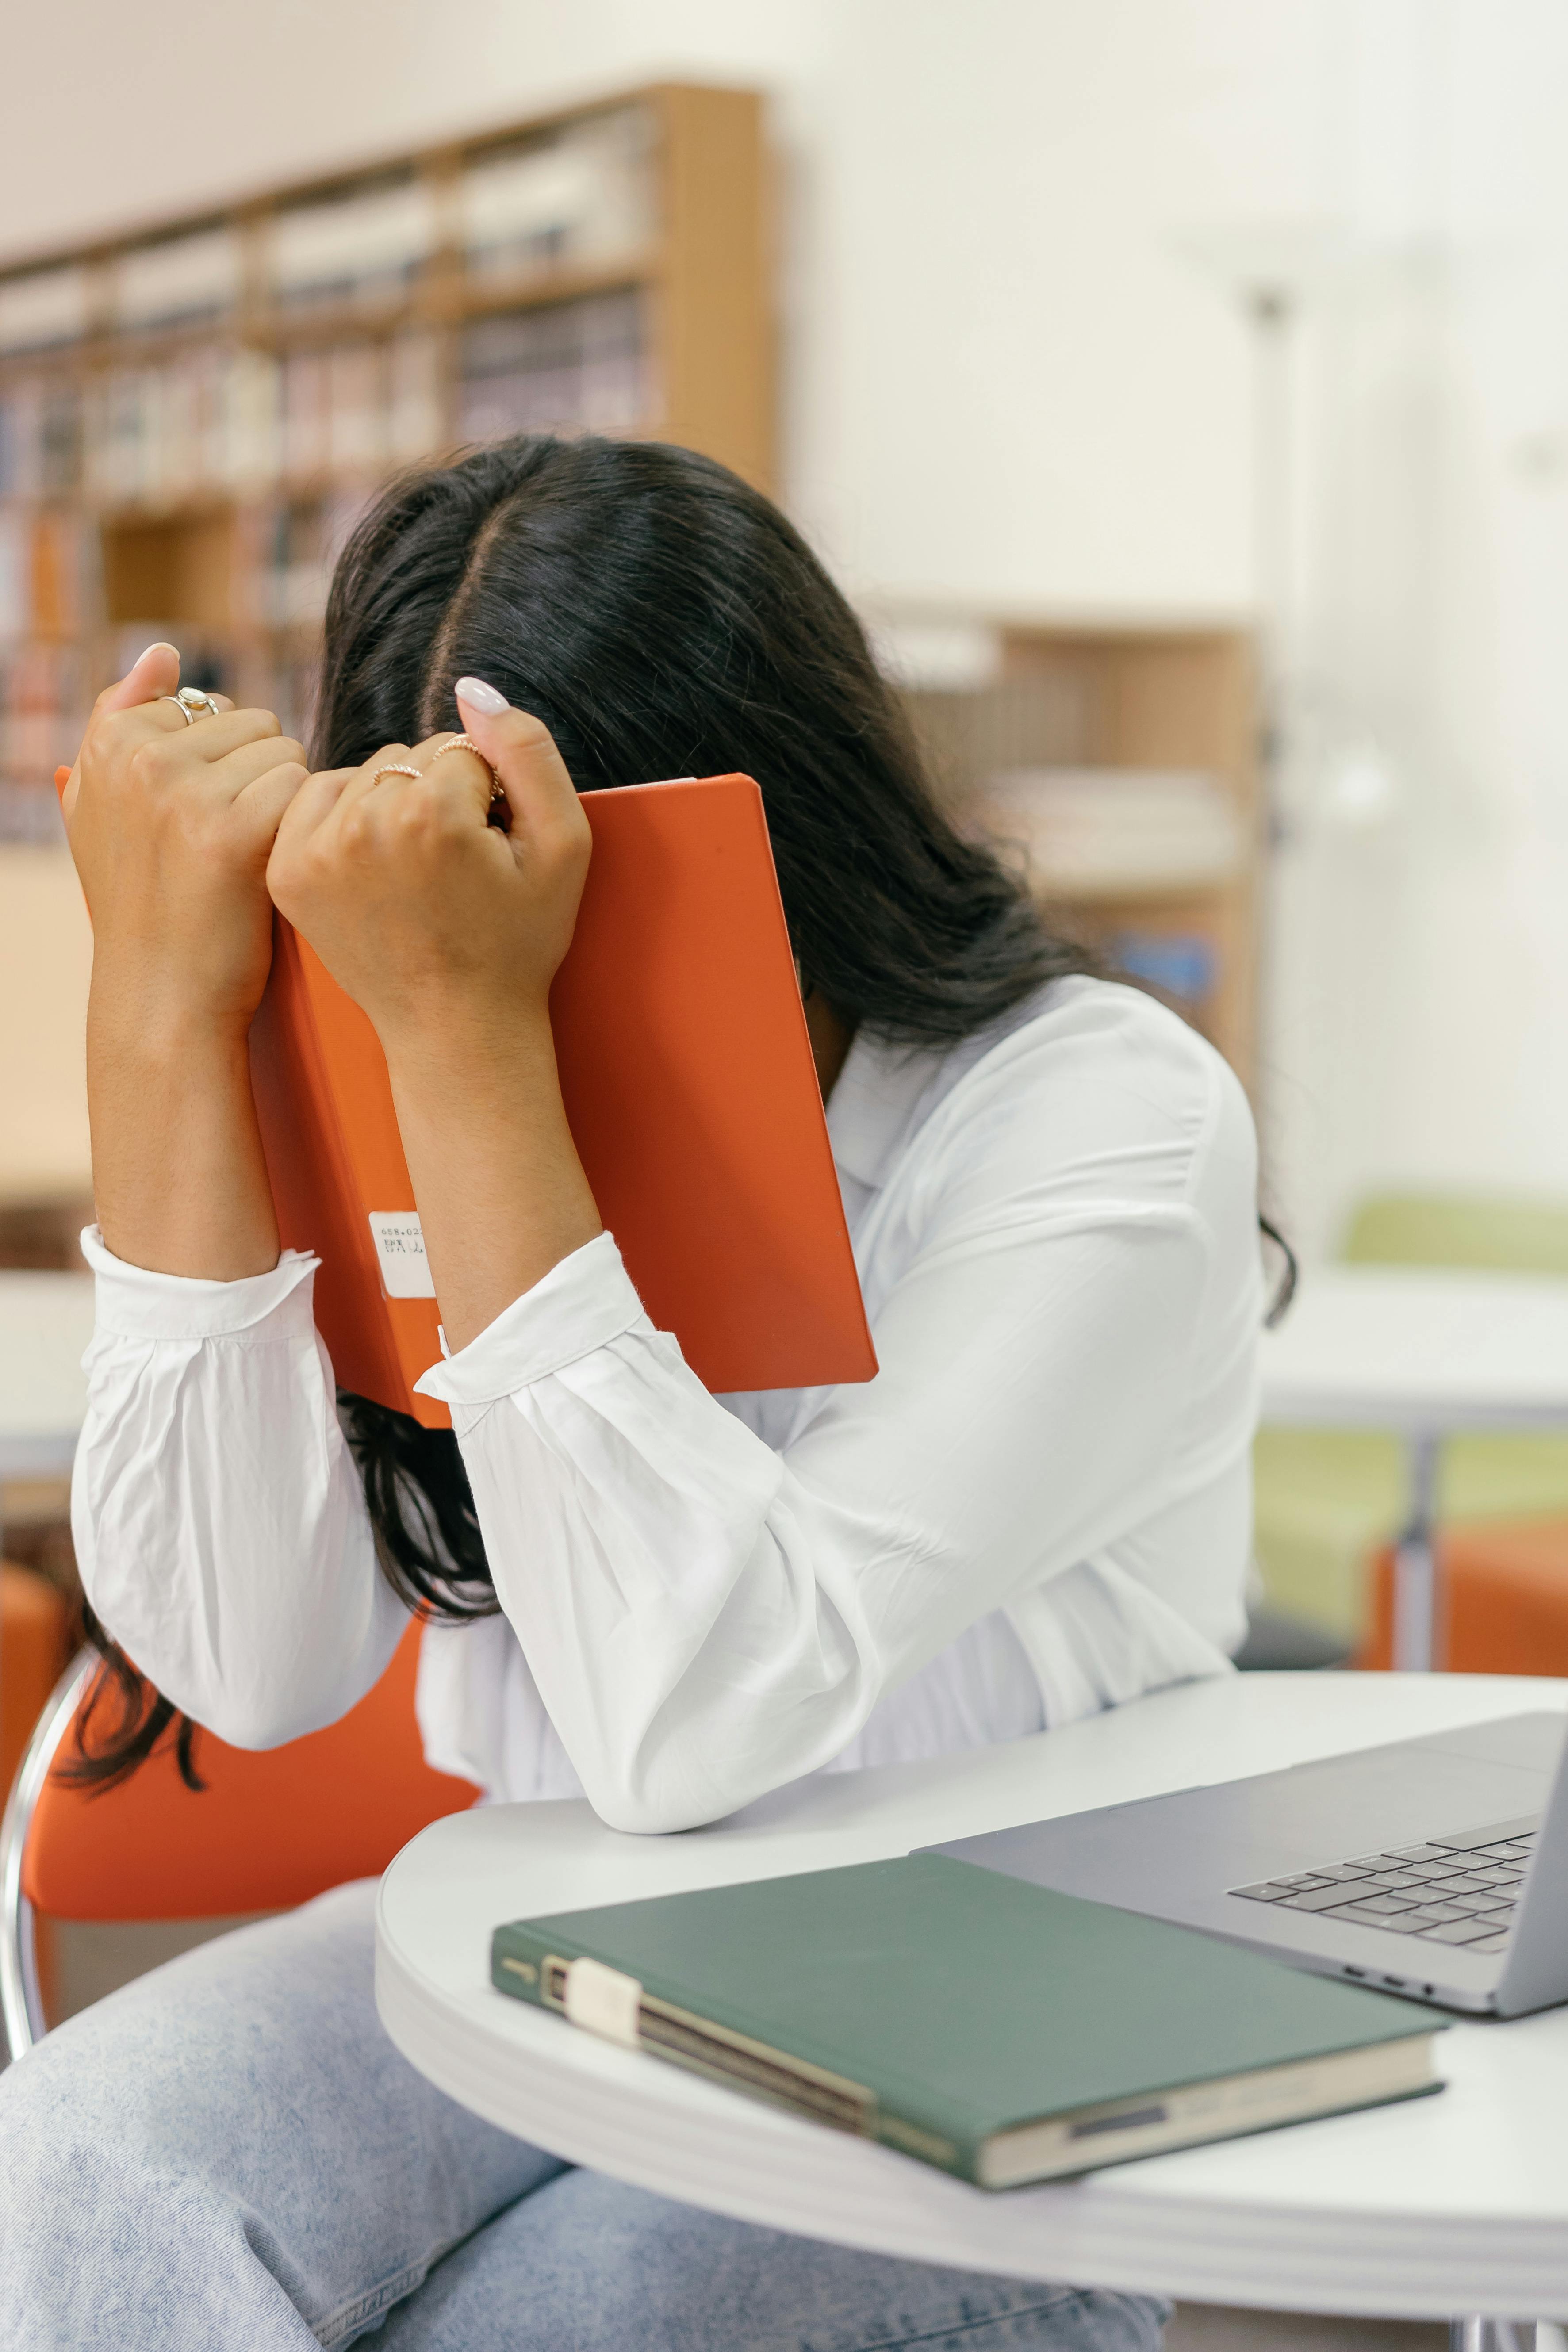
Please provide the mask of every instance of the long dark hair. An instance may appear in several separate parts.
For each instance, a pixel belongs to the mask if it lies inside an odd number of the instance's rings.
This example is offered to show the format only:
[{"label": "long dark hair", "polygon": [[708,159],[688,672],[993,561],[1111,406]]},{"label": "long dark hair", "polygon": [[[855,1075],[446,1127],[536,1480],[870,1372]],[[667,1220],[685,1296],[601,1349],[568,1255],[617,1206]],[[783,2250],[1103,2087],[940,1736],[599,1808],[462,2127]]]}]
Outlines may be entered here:
[{"label": "long dark hair", "polygon": [[[339,562],[331,591],[312,758],[317,768],[359,765],[382,747],[460,726],[453,686],[464,673],[484,677],[548,725],[579,790],[740,770],[762,786],[788,926],[806,993],[820,995],[847,1025],[913,1045],[943,1045],[980,1031],[1048,981],[1096,968],[1089,954],[1048,930],[1018,883],[986,849],[959,833],[931,792],[900,703],[877,669],[859,623],[805,541],[773,504],[716,462],[672,446],[539,436],[514,437],[394,483],[360,523]],[[383,1570],[417,1614],[465,1618],[498,1608],[457,1441],[358,1397],[340,1397],[342,1420],[363,1475]],[[93,1623],[108,1667],[96,1696],[112,1719],[74,1768],[77,1778],[107,1785],[149,1754],[174,1715]],[[176,1733],[182,1771],[196,1785],[188,1723]]]}]

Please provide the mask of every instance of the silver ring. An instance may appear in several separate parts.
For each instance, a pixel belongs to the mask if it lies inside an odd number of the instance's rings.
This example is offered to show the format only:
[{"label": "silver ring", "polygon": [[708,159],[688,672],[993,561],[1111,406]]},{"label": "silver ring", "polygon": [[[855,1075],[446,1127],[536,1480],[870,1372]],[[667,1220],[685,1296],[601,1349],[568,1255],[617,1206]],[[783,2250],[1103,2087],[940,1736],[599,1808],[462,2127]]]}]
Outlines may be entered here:
[{"label": "silver ring", "polygon": [[184,687],[173,693],[158,698],[171,700],[180,709],[188,724],[194,724],[198,715],[221,716],[218,705],[213,696],[205,691],[193,687]]},{"label": "silver ring", "polygon": [[372,787],[378,783],[384,776],[391,774],[402,775],[416,781],[422,780],[422,772],[413,765],[396,762],[388,763],[378,769],[370,780]]}]

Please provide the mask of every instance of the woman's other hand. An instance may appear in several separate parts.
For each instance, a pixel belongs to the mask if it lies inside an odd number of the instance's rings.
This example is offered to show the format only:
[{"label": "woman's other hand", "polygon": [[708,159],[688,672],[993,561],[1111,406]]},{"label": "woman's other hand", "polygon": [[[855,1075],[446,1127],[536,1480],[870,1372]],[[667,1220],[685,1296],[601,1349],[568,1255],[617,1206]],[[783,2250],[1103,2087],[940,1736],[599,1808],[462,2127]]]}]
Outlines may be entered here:
[{"label": "woman's other hand", "polygon": [[266,866],[281,815],[308,773],[300,744],[282,736],[277,717],[266,710],[231,709],[188,722],[170,697],[178,684],[179,656],[170,645],[150,646],[128,675],[99,698],[62,802],[67,834],[94,926],[94,992],[108,990],[146,1021],[213,1024],[244,1034],[264,990],[270,964],[272,909],[266,885]]},{"label": "woman's other hand", "polygon": [[[389,1053],[412,1032],[545,1016],[550,985],[570,944],[592,845],[587,821],[552,739],[539,720],[508,707],[477,681],[462,681],[462,714],[483,761],[443,733],[412,748],[387,744],[362,767],[311,775],[284,817],[267,873],[273,899],[372,1020]],[[492,787],[487,759],[506,798],[510,831],[489,823]]]},{"label": "woman's other hand", "polygon": [[[363,768],[310,776],[285,816],[268,872],[274,899],[373,1021],[386,1054],[396,1111],[447,1340],[459,1349],[602,1226],[563,1108],[549,1014],[549,988],[572,939],[592,844],[587,821],[550,733],[479,681],[460,681],[458,708],[483,761],[439,735],[412,750],[388,745]],[[510,833],[489,824],[489,761],[506,797]]]},{"label": "woman's other hand", "polygon": [[151,646],[126,677],[99,698],[62,803],[68,835],[94,926],[94,952],[87,1030],[87,1073],[97,1216],[109,1249],[130,1264],[177,1275],[226,1281],[266,1271],[277,1263],[279,1242],[250,1087],[247,1037],[270,968],[272,911],[264,874],[279,818],[307,773],[300,744],[283,737],[271,712],[229,709],[189,722],[171,700],[180,670],[174,647]]}]

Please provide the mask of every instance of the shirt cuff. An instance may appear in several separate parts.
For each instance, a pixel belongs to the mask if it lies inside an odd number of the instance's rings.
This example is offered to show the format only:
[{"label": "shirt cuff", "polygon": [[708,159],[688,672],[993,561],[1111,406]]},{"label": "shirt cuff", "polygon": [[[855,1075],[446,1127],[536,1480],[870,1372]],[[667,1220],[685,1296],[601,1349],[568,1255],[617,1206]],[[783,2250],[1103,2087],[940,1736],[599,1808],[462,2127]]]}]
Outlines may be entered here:
[{"label": "shirt cuff", "polygon": [[313,1276],[319,1261],[312,1254],[284,1250],[274,1270],[230,1281],[186,1277],[139,1267],[120,1259],[106,1247],[97,1225],[83,1230],[79,1244],[95,1278],[95,1327],[99,1333],[142,1340],[196,1341],[232,1337],[266,1327],[268,1339],[311,1336],[314,1328],[312,1305]]},{"label": "shirt cuff", "polygon": [[512,1394],[605,1345],[647,1318],[612,1235],[605,1232],[557,1263],[537,1284],[515,1300],[467,1346],[426,1373],[414,1384],[416,1391],[452,1404],[487,1405]]}]

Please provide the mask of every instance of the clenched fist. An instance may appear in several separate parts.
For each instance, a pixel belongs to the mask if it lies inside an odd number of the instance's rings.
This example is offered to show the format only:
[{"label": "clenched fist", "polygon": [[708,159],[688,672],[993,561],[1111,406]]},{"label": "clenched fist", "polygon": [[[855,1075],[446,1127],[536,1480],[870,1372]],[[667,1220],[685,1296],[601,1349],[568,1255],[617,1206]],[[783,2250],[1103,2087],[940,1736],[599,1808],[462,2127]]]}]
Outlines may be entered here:
[{"label": "clenched fist", "polygon": [[179,656],[172,646],[153,645],[123,679],[99,697],[61,804],[68,835],[94,927],[94,994],[134,1009],[139,1020],[221,1026],[244,1034],[264,990],[270,964],[272,917],[265,874],[280,818],[308,773],[300,744],[284,737],[271,711],[226,708],[191,722],[169,698],[178,682]]},{"label": "clenched fist", "polygon": [[[389,1053],[401,1037],[432,1027],[525,1014],[546,1018],[550,984],[570,945],[592,845],[589,825],[553,740],[542,724],[478,681],[463,680],[458,688],[464,719],[483,761],[444,733],[414,747],[386,745],[361,768],[318,772],[302,784],[282,820],[266,872],[271,897],[371,1019]],[[486,760],[506,797],[510,831],[490,823],[491,781]]]}]

